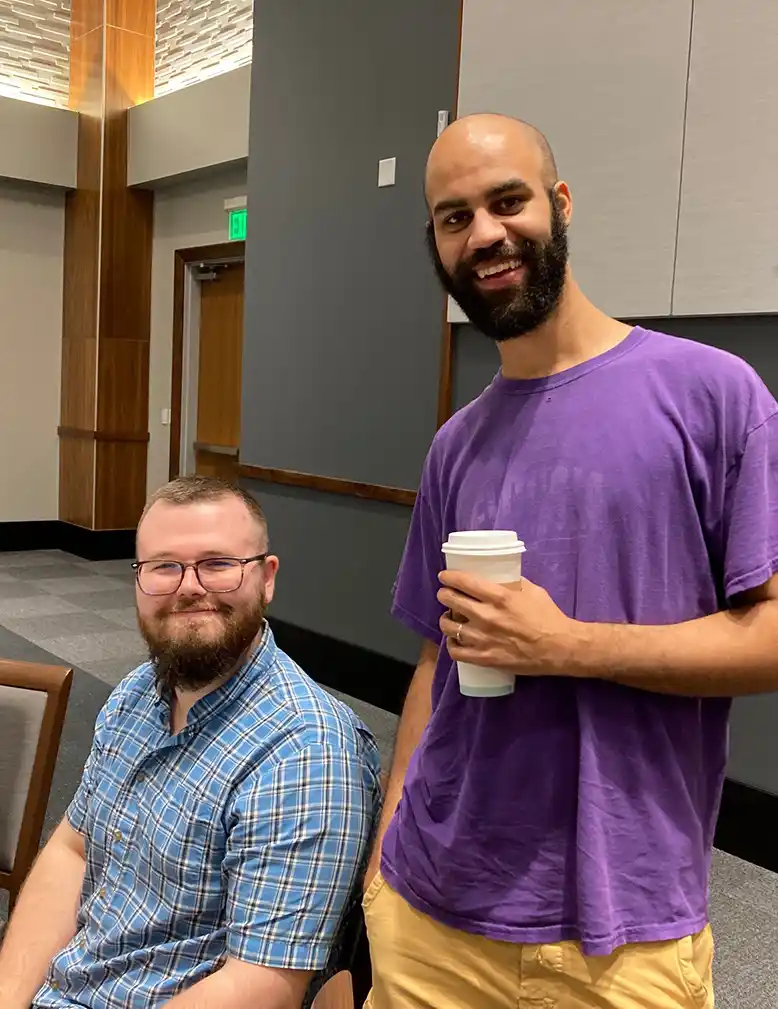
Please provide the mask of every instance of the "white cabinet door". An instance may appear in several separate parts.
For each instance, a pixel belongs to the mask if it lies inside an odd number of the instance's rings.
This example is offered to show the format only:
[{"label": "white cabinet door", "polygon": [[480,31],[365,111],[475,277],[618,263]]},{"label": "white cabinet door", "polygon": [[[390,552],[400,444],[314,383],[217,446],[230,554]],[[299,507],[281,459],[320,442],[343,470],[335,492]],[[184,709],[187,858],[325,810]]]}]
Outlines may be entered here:
[{"label": "white cabinet door", "polygon": [[778,0],[697,0],[694,11],[678,249],[673,311],[681,315],[777,312],[778,304]]},{"label": "white cabinet door", "polygon": [[584,289],[603,309],[619,317],[666,315],[670,312],[677,221],[692,0],[465,0],[458,115],[481,111],[504,112],[532,122],[546,133],[556,153],[561,175],[570,184],[575,202],[570,238],[574,270]]}]

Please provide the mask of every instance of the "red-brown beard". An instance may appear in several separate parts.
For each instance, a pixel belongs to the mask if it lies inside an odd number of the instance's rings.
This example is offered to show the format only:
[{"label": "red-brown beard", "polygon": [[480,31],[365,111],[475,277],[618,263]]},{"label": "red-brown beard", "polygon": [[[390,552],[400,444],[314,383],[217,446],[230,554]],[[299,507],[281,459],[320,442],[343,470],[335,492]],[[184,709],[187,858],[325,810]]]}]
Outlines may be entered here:
[{"label": "red-brown beard", "polygon": [[216,615],[221,615],[222,629],[218,634],[202,635],[194,622],[180,634],[171,634],[169,629],[170,613],[181,613],[202,608],[202,601],[196,600],[186,606],[176,605],[163,615],[145,619],[138,617],[140,630],[146,642],[159,686],[164,690],[199,690],[224,677],[236,668],[260,633],[263,626],[267,604],[266,596],[263,591],[249,609],[238,612],[230,605],[217,600],[212,606]]}]

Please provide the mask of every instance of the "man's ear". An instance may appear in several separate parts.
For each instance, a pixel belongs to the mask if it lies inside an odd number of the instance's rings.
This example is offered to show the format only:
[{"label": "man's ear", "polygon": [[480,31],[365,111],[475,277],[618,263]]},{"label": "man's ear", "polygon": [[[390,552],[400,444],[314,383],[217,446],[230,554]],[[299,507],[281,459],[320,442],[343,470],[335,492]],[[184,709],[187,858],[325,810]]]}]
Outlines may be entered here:
[{"label": "man's ear", "polygon": [[568,185],[565,181],[561,180],[554,184],[551,190],[551,198],[559,209],[566,223],[569,223],[572,217],[573,207],[573,202],[571,192]]}]

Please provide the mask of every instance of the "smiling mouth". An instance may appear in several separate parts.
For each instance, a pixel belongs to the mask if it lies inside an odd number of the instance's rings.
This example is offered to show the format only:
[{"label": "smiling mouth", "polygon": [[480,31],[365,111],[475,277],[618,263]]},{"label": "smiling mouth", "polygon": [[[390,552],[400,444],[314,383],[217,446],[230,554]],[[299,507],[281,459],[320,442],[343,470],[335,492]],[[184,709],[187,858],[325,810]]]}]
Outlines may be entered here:
[{"label": "smiling mouth", "polygon": [[515,257],[514,259],[506,260],[499,263],[482,267],[475,270],[477,277],[481,280],[486,280],[519,269],[522,265],[522,260]]}]

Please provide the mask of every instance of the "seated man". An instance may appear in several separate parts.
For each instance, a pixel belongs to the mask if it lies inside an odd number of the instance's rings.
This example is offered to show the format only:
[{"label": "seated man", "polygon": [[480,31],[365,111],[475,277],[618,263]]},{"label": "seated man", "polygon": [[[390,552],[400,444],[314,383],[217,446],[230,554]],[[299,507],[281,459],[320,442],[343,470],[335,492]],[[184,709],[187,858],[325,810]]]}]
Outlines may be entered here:
[{"label": "seated man", "polygon": [[151,658],[116,687],[97,719],[92,749],[78,790],[64,818],[41,853],[21,893],[0,953],[0,1006],[4,1009],[55,1007],[59,1009],[299,1009],[313,972],[324,967],[348,896],[356,882],[370,838],[379,795],[379,764],[374,740],[352,711],[317,686],[276,646],[264,614],[273,596],[278,559],[269,553],[264,514],[251,496],[216,479],[196,477],[175,480],[152,497],[137,533],[137,611]]}]

